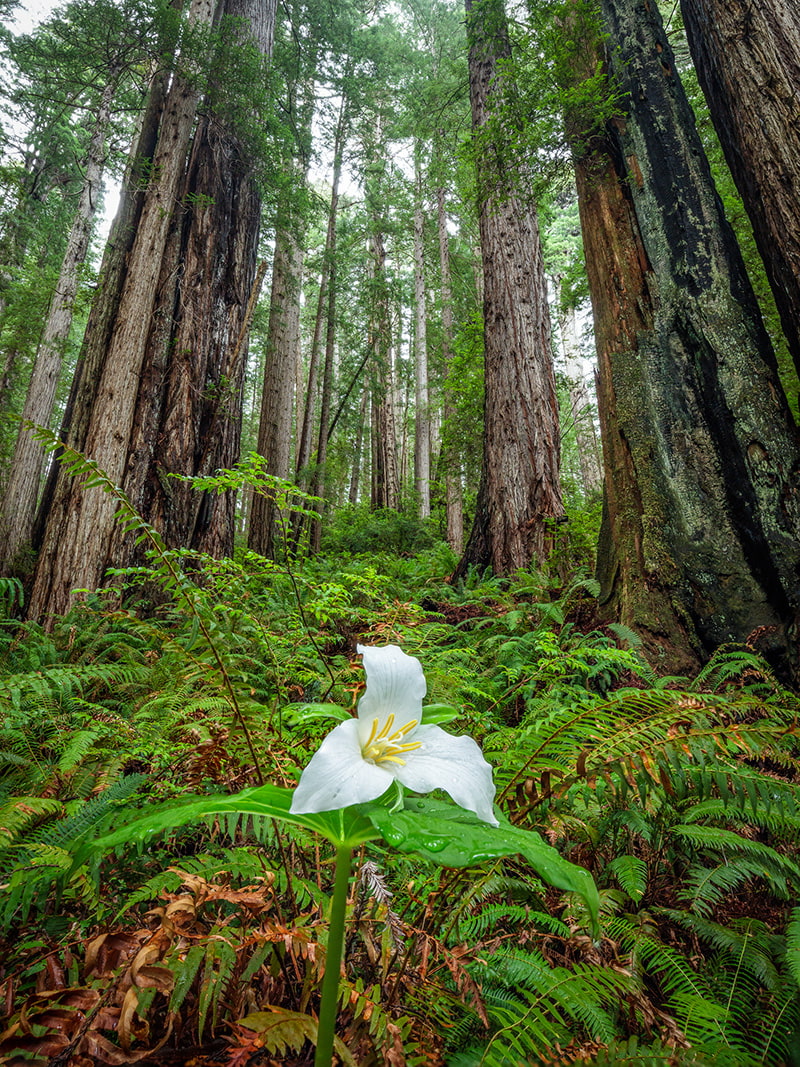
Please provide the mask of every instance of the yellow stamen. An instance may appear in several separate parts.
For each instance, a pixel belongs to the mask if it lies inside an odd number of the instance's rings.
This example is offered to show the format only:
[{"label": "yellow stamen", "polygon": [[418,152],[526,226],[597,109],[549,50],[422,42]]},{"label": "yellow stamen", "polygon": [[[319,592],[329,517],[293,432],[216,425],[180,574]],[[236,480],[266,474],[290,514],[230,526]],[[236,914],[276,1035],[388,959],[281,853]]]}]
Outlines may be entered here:
[{"label": "yellow stamen", "polygon": [[394,722],[395,717],[393,713],[390,713],[387,718],[381,730],[377,735],[376,740],[381,740],[389,735]]},{"label": "yellow stamen", "polygon": [[362,756],[368,762],[378,765],[389,762],[402,766],[407,762],[400,755],[421,748],[421,742],[401,740],[418,726],[418,720],[412,720],[393,731],[395,716],[391,712],[378,732],[378,719],[373,719],[367,741],[362,747]]}]

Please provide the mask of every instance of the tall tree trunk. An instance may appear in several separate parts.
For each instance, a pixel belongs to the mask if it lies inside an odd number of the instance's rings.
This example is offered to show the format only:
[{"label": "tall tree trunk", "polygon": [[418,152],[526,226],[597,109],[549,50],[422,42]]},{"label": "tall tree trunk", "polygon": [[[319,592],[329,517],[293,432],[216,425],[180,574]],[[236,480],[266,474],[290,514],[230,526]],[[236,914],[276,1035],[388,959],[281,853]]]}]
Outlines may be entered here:
[{"label": "tall tree trunk", "polygon": [[372,402],[372,508],[398,508],[400,488],[397,456],[394,377],[392,363],[392,339],[389,297],[385,271],[385,250],[378,219],[373,218],[374,229],[371,241],[371,264],[374,306],[372,312],[370,346],[375,355]]},{"label": "tall tree trunk", "polygon": [[[455,577],[463,576],[470,564],[504,574],[546,558],[549,541],[548,523],[564,519],[559,482],[559,427],[546,289],[535,207],[524,191],[525,176],[514,163],[498,122],[493,141],[483,141],[478,163],[479,222],[484,281],[485,413],[483,464],[474,524]],[[511,55],[503,0],[466,0],[473,130],[478,136],[502,104],[506,74],[501,68]]]},{"label": "tall tree trunk", "polygon": [[[317,450],[311,489],[312,495],[321,499],[325,497],[327,450],[331,427],[331,408],[335,358],[337,279],[335,211],[331,211],[334,225],[329,248],[331,260],[328,287],[328,303],[326,315],[326,335]],[[321,518],[311,520],[309,546],[311,552],[316,553],[320,551],[322,527]],[[326,506],[318,502],[317,509],[322,509]],[[338,202],[338,181],[335,196]]]},{"label": "tall tree trunk", "polygon": [[[288,481],[291,469],[293,407],[296,399],[299,408],[300,392],[296,385],[298,368],[302,366],[300,319],[304,257],[304,247],[307,224],[304,211],[297,204],[297,190],[306,185],[315,97],[312,78],[301,88],[296,81],[290,82],[287,91],[287,112],[298,117],[292,159],[286,162],[297,177],[296,187],[287,190],[278,211],[273,263],[269,323],[264,364],[257,449],[266,462],[266,473]],[[272,559],[277,549],[277,541],[288,532],[280,529],[273,499],[262,494],[253,494],[248,526],[248,547]]]},{"label": "tall tree trunk", "polygon": [[427,318],[424,261],[424,216],[422,200],[422,175],[419,157],[419,145],[417,145],[415,167],[414,252],[414,289],[415,311],[414,347],[415,359],[415,432],[414,455],[415,485],[419,518],[430,517],[431,431],[429,405],[427,338],[426,334]]},{"label": "tall tree trunk", "polygon": [[[64,184],[44,153],[38,150],[27,151],[21,171],[14,205],[8,205],[0,227],[0,329],[4,327],[9,306],[9,290],[18,277],[24,262],[32,234],[36,228],[36,218],[44,209],[51,189],[58,184]],[[22,346],[17,338],[11,338],[2,352],[2,368],[0,372],[0,412],[4,413],[11,408],[10,397],[18,360],[22,353]],[[40,140],[43,132],[35,126],[28,136],[34,140]]]},{"label": "tall tree trunk", "polygon": [[[130,151],[118,209],[104,251],[97,290],[92,303],[79,357],[62,421],[61,440],[78,451],[84,451],[91,414],[108,352],[133,247],[146,197],[147,184],[158,142],[159,130],[169,87],[169,70],[155,73],[139,123],[139,130]],[[50,467],[37,514],[33,535],[34,546],[39,549],[37,568],[40,604],[46,603],[49,585],[53,581],[56,555],[70,520],[73,480],[56,462]],[[37,610],[35,598],[32,609]]]},{"label": "tall tree trunk", "polygon": [[579,196],[600,364],[598,400],[602,423],[608,506],[597,566],[607,610],[640,632],[651,649],[666,649],[680,669],[727,640],[743,640],[753,631],[766,626],[775,646],[786,646],[785,627],[796,615],[800,598],[799,440],[777,377],[776,363],[733,234],[725,219],[655,4],[645,7],[636,0],[603,0],[603,14],[613,42],[611,68],[627,103],[627,113],[609,126],[607,136],[591,142],[577,161]]},{"label": "tall tree trunk", "polygon": [[[84,450],[119,484],[124,486],[138,508],[159,527],[169,543],[222,554],[232,546],[233,494],[197,499],[169,474],[200,475],[231,464],[238,454],[239,409],[248,310],[251,306],[260,203],[247,156],[235,134],[213,117],[205,117],[198,125],[187,166],[187,156],[198,100],[197,90],[176,75],[171,83],[158,130],[158,141],[134,238],[111,319],[109,341],[98,388],[89,416]],[[61,540],[41,559],[32,596],[33,610],[63,612],[69,604],[71,587],[97,585],[110,561],[123,566],[130,558],[132,540],[115,534],[113,504],[104,494],[72,485],[64,508]],[[270,43],[274,4],[228,2],[224,13],[240,18],[251,34],[242,46]],[[214,12],[208,0],[194,0],[189,16],[194,25],[210,25]]]},{"label": "tall tree trunk", "polygon": [[[155,304],[162,257],[179,194],[199,93],[181,77],[175,77],[166,98],[148,182],[114,314],[97,389],[86,383],[93,396],[92,406],[77,413],[86,424],[84,451],[119,485],[124,480],[148,335]],[[33,617],[47,613],[64,614],[70,604],[73,588],[96,588],[106,569],[114,524],[115,502],[98,488],[85,489],[81,480],[72,481],[58,511],[49,514],[44,546],[39,558],[28,610]],[[193,0],[189,16],[195,25],[209,25],[213,15],[211,0]]]},{"label": "tall tree trunk", "polygon": [[[61,368],[63,351],[68,339],[78,287],[79,270],[87,255],[95,216],[101,193],[106,139],[116,81],[112,76],[103,90],[83,167],[84,177],[77,208],[36,356],[21,417],[26,422],[49,426],[52,415]],[[43,450],[23,425],[18,434],[8,482],[0,510],[3,516],[3,542],[0,548],[0,566],[6,571],[21,550],[32,542],[35,513],[45,455]]]},{"label": "tall tree trunk", "polygon": [[764,262],[790,351],[800,374],[800,160],[800,10],[796,4],[772,0],[680,0],[686,31],[697,74],[732,174],[752,224],[757,246]]},{"label": "tall tree trunk", "polygon": [[[281,224],[280,218],[275,239],[270,304],[270,313],[265,355],[257,450],[265,460],[267,473],[287,480],[290,473],[291,453],[292,407],[300,343],[300,303],[303,263],[303,250],[290,220]],[[253,494],[248,529],[248,548],[270,558],[275,554],[277,536],[275,508],[271,499],[261,494]]]},{"label": "tall tree trunk", "polygon": [[440,461],[444,469],[446,514],[446,537],[451,550],[461,554],[463,547],[463,506],[460,453],[454,441],[453,423],[456,413],[449,384],[453,354],[453,302],[445,192],[444,186],[437,188],[437,207],[440,273],[441,315],[444,379],[443,383],[445,432]]},{"label": "tall tree trunk", "polygon": [[[340,107],[335,136],[331,193],[314,331],[310,356],[305,410],[297,446],[296,469],[299,484],[311,460],[314,416],[319,373],[319,361],[326,307],[328,307],[328,334],[332,328],[330,317],[330,293],[335,283],[336,228],[344,147],[349,120],[349,111],[347,100],[343,98]],[[324,431],[320,429],[319,440],[325,433],[327,441],[327,425]],[[326,338],[326,358],[327,362],[328,341]]]},{"label": "tall tree trunk", "polygon": [[370,392],[366,385],[363,389],[359,408],[357,428],[353,462],[348,492],[348,502],[354,505],[358,502],[358,498],[363,449],[363,438]]},{"label": "tall tree trunk", "polygon": [[568,381],[571,414],[575,428],[575,433],[581,482],[584,492],[588,496],[599,490],[602,484],[602,472],[600,458],[600,449],[593,421],[592,405],[584,378],[580,354],[575,309],[571,307],[559,313],[558,325],[561,339],[565,373]]},{"label": "tall tree trunk", "polygon": [[300,426],[296,451],[296,478],[299,485],[304,486],[308,484],[309,466],[311,459],[315,412],[319,382],[320,357],[322,348],[322,339],[326,302],[330,272],[330,262],[327,254],[332,233],[331,227],[332,217],[329,213],[328,232],[320,277],[309,362],[302,422]]},{"label": "tall tree trunk", "polygon": [[[260,284],[256,268],[261,203],[250,152],[235,131],[213,114],[204,116],[197,126],[169,237],[162,259],[159,293],[147,346],[146,367],[139,394],[125,485],[128,495],[170,546],[191,548],[217,557],[232,554],[235,522],[235,493],[197,493],[190,484],[170,476],[208,475],[234,464],[239,454],[243,383],[250,313]],[[266,5],[258,0],[224,0],[223,15],[239,21],[239,44],[266,59],[271,52],[276,0]],[[129,558],[131,546],[117,533],[111,552],[115,562]]]}]

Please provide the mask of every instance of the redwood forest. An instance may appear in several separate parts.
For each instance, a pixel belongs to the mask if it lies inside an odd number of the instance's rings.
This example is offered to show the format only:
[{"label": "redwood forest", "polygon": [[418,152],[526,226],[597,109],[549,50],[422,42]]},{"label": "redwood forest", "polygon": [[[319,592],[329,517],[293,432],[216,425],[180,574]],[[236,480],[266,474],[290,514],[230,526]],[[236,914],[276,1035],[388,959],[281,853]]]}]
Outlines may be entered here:
[{"label": "redwood forest", "polygon": [[800,7],[791,0],[79,0],[0,3],[0,1064],[51,1067],[140,1064],[201,1067],[508,1067],[624,1064],[800,1067]]}]

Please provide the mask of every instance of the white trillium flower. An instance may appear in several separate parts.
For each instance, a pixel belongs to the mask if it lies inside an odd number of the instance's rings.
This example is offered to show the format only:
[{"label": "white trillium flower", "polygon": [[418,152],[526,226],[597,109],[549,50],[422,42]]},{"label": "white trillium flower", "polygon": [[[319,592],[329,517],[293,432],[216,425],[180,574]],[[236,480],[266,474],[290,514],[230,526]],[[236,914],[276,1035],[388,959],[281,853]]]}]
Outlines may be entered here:
[{"label": "white trillium flower", "polygon": [[426,793],[441,787],[456,803],[492,825],[498,825],[492,805],[495,792],[491,767],[485,760],[477,743],[471,737],[451,735],[436,725],[421,725],[422,701],[427,689],[420,661],[404,653],[398,646],[370,647],[358,645],[367,677],[367,688],[358,705],[358,717],[343,721],[327,735],[303,772],[293,797],[290,811],[295,814],[322,812],[371,801],[382,795],[395,779],[413,792]]}]

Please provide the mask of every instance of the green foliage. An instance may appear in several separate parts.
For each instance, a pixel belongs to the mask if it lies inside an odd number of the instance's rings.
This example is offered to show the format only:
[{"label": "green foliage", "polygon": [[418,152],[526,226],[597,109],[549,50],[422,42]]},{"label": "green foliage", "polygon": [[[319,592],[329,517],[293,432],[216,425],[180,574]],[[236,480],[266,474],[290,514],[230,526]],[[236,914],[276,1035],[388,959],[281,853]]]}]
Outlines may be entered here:
[{"label": "green foliage", "polygon": [[[305,1055],[314,1035],[331,888],[330,841],[365,842],[374,867],[354,885],[347,916],[347,962],[338,1019],[344,1061],[470,1064],[549,1063],[553,1049],[594,1062],[790,1064],[800,1017],[798,809],[798,700],[748,647],[723,647],[694,679],[661,678],[643,658],[635,633],[619,625],[582,627],[596,612],[597,583],[579,571],[562,584],[556,571],[523,571],[506,581],[474,573],[457,589],[445,582],[453,558],[439,545],[403,558],[385,551],[268,561],[252,554],[220,561],[167,549],[96,467],[69,453],[66,462],[116,496],[122,523],[150,545],[148,566],[114,575],[115,587],[88,600],[49,632],[7,617],[0,629],[2,725],[0,877],[6,889],[0,913],[13,1006],[1,1054],[24,1047],[23,1021],[33,1014],[55,1041],[41,1005],[63,1012],[67,995],[89,1006],[102,988],[120,1013],[102,1036],[114,1048],[144,1053],[163,1037],[167,1010],[201,1044],[229,1034],[239,1055]],[[327,728],[350,713],[362,685],[353,646],[391,641],[423,660],[428,684],[429,719],[475,736],[494,767],[502,825],[497,832],[434,798],[405,798],[404,810],[286,819],[291,787]],[[201,482],[206,492],[258,475],[246,467]],[[143,582],[160,594],[140,612]],[[15,611],[20,589],[7,585],[8,611]],[[453,829],[470,837],[462,855]]]},{"label": "green foliage", "polygon": [[351,554],[386,553],[401,555],[413,555],[434,545],[434,537],[432,531],[423,521],[410,514],[390,509],[372,509],[364,505],[338,508],[326,525],[322,548],[327,552]]}]

